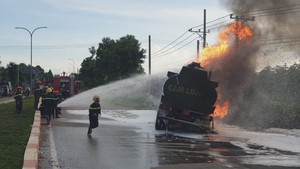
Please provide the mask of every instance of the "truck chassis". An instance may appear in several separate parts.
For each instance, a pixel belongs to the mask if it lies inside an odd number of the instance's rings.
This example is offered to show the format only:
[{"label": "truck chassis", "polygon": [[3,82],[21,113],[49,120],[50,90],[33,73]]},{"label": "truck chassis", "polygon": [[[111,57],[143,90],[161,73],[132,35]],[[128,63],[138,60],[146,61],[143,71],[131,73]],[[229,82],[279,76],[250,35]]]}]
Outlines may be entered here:
[{"label": "truck chassis", "polygon": [[200,113],[187,110],[183,110],[175,108],[170,107],[172,108],[163,109],[167,107],[163,105],[162,104],[158,110],[155,125],[155,129],[158,130],[170,130],[178,128],[182,128],[182,127],[190,129],[197,132],[206,133],[214,133],[213,128],[214,130],[214,120],[212,116],[210,115]]}]

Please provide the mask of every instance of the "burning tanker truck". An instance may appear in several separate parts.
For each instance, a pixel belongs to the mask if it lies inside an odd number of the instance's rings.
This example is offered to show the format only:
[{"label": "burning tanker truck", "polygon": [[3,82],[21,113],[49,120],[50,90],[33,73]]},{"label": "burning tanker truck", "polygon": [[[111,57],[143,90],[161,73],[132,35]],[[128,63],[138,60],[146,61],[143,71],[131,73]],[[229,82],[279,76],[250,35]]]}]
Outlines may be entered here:
[{"label": "burning tanker truck", "polygon": [[214,105],[217,99],[217,94],[216,90],[218,83],[210,80],[211,72],[209,73],[202,68],[199,63],[194,62],[186,66],[183,66],[179,74],[169,71],[167,75],[168,78],[163,87],[163,94],[161,97],[161,101],[158,109],[155,126],[156,130],[167,130],[177,126],[190,126],[199,131],[211,131],[213,128],[213,113],[215,109]]}]

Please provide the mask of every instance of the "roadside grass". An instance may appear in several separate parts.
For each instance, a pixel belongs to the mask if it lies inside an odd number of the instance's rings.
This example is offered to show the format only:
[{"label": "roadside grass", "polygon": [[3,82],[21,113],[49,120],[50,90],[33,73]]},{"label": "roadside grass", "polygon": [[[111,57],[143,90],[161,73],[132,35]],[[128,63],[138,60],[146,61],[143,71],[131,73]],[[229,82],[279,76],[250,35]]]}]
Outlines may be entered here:
[{"label": "roadside grass", "polygon": [[31,130],[31,125],[33,124],[34,116],[33,101],[34,103],[33,97],[28,98],[23,98],[23,110],[21,115],[17,115],[15,111],[15,102],[6,103],[4,104],[0,104],[0,169],[21,169],[23,165],[23,160],[24,154],[30,134]]}]

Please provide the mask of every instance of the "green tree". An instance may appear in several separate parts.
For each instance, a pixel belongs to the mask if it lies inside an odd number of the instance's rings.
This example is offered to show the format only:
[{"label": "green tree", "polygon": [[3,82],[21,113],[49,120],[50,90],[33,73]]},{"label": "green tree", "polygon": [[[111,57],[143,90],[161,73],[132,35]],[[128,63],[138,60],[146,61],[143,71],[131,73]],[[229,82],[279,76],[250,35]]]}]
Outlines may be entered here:
[{"label": "green tree", "polygon": [[[17,64],[13,62],[10,62],[10,63],[6,65],[6,68],[1,66],[1,60],[0,63],[0,82],[6,81],[10,81],[13,87],[20,86],[24,86],[22,87],[29,86],[30,86],[30,65],[27,65],[23,63]],[[38,65],[35,67],[33,67],[33,75],[32,73],[33,80],[42,80],[40,81],[48,80],[53,78],[53,74],[51,70],[45,73],[44,69]]]},{"label": "green tree", "polygon": [[83,61],[81,64],[81,67],[79,76],[82,81],[83,81],[85,86],[90,87],[94,86],[98,83],[96,82],[100,79],[95,79],[96,75],[95,70],[95,60],[93,58],[93,54],[92,56],[85,59]]},{"label": "green tree", "polygon": [[18,75],[18,65],[16,63],[12,62],[10,62],[7,66],[7,72],[6,76],[7,76],[6,78],[9,82],[10,80],[13,86],[17,86],[18,84],[17,85]]},{"label": "green tree", "polygon": [[22,70],[28,69],[27,70],[31,67],[29,65],[27,66],[26,64],[22,63],[21,62],[18,66],[19,77],[18,81],[19,80],[17,83],[22,86],[26,86],[29,85],[30,78],[30,74],[26,73],[25,74]]},{"label": "green tree", "polygon": [[42,80],[46,80],[53,79],[53,77],[54,77],[52,72],[51,69],[46,73],[45,72]]},{"label": "green tree", "polygon": [[4,68],[3,74],[4,80],[10,81],[12,84],[12,86],[19,86],[17,85],[24,86],[29,85],[30,77],[29,72],[24,70],[30,70],[30,66],[28,64],[28,66],[23,63],[17,64],[13,62],[10,62],[7,66],[5,70]]},{"label": "green tree", "polygon": [[38,65],[33,68],[34,69],[33,76],[34,81],[39,80],[47,80],[43,77],[45,76],[45,72],[43,68],[42,68]]},{"label": "green tree", "polygon": [[0,81],[1,83],[4,79],[4,71],[5,71],[4,67],[1,66],[1,62],[2,63],[0,60]]},{"label": "green tree", "polygon": [[139,41],[135,39],[135,37],[131,35],[127,35],[117,40],[113,40],[107,37],[102,39],[102,43],[99,43],[98,49],[95,52],[95,48],[89,48],[89,50],[92,55],[84,60],[81,65],[80,76],[84,83],[88,87],[92,87],[110,82],[116,80],[127,78],[134,74],[140,74],[145,72],[142,66],[145,56],[145,50],[141,49]]},{"label": "green tree", "polygon": [[257,75],[252,81],[251,85],[243,93],[243,102],[239,106],[241,111],[238,112],[238,118],[234,123],[240,125],[244,127],[267,128],[273,127],[282,128],[300,128],[299,122],[300,120],[300,104],[299,106],[300,94],[299,86],[300,80],[300,64],[295,64],[288,67],[287,65],[281,66],[277,66],[273,68],[269,66],[262,70]]}]

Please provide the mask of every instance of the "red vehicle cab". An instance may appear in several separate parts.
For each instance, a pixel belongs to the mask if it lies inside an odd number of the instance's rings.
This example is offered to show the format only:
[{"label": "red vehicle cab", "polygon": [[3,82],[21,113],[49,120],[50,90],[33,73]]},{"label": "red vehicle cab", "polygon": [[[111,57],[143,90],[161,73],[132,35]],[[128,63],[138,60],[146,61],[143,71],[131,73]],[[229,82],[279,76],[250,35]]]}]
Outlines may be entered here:
[{"label": "red vehicle cab", "polygon": [[66,76],[63,72],[63,74],[61,77],[60,75],[56,75],[50,80],[45,80],[43,83],[44,87],[45,86],[53,87],[53,89],[59,91],[63,98],[67,98],[74,95],[78,93],[80,89],[80,81],[76,81],[75,79],[75,75],[71,74],[72,75]]}]

